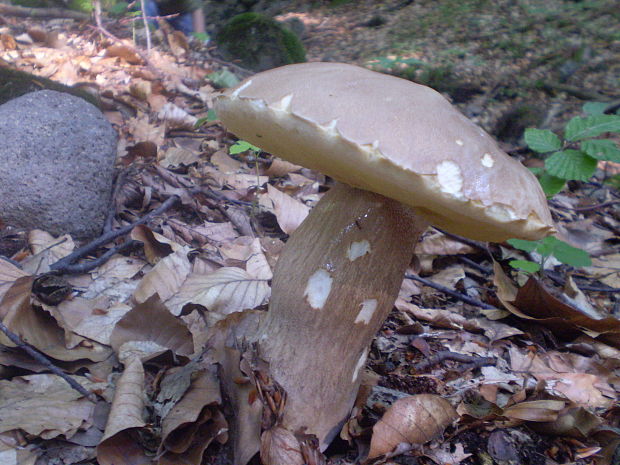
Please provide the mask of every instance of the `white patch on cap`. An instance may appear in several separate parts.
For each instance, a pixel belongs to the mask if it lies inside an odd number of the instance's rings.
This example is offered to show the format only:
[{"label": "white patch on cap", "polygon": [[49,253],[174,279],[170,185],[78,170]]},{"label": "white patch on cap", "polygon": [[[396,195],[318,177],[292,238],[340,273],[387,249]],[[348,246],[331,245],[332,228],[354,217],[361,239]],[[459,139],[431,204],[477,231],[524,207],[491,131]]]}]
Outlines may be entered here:
[{"label": "white patch on cap", "polygon": [[494,164],[494,159],[490,154],[486,153],[485,153],[481,159],[481,164],[486,167],[491,168]]},{"label": "white patch on cap", "polygon": [[458,139],[455,141],[457,145],[462,146],[464,145],[464,142],[462,140]]},{"label": "white patch on cap", "polygon": [[451,161],[446,160],[437,165],[437,177],[441,190],[446,193],[456,196],[461,193],[463,182],[461,171],[458,165]]},{"label": "white patch on cap", "polygon": [[290,113],[291,102],[293,97],[293,94],[289,94],[284,97],[279,101],[274,103],[271,107],[275,110],[278,110]]},{"label": "white patch on cap", "polygon": [[266,105],[264,101],[259,99],[252,99],[251,101],[250,99],[250,104],[255,110],[260,111],[264,110],[266,107]]},{"label": "white patch on cap", "polygon": [[247,88],[248,87],[252,84],[252,80],[248,80],[247,82],[237,88],[230,96],[233,99],[238,97],[240,92]]},{"label": "white patch on cap", "polygon": [[347,256],[350,261],[353,261],[367,254],[371,251],[370,243],[366,240],[361,240],[363,241],[358,241],[352,242],[347,250]]},{"label": "white patch on cap", "polygon": [[353,371],[352,382],[353,383],[355,383],[358,377],[360,371],[364,366],[366,362],[367,356],[368,355],[366,350],[364,350],[357,362],[357,363]]},{"label": "white patch on cap", "polygon": [[368,299],[362,302],[360,310],[356,318],[354,323],[361,323],[368,324],[372,318],[373,315],[377,307],[377,299]]},{"label": "white patch on cap", "polygon": [[492,218],[497,221],[504,222],[514,221],[519,219],[513,210],[509,207],[505,205],[496,205],[498,204],[490,206],[485,210],[486,214]]},{"label": "white patch on cap", "polygon": [[311,307],[318,310],[322,309],[330,293],[333,279],[329,272],[323,269],[319,269],[309,277],[304,296]]}]

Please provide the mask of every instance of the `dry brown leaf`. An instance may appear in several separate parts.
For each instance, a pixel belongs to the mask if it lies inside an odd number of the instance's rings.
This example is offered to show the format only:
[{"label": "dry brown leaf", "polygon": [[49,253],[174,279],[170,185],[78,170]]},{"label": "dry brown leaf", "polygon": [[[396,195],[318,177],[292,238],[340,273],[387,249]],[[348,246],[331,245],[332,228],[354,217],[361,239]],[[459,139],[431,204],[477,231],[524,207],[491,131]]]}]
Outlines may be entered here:
[{"label": "dry brown leaf", "polygon": [[280,227],[285,233],[290,234],[300,225],[309,213],[309,207],[297,200],[285,194],[271,185],[268,185],[268,194],[267,194],[273,203],[274,212]]},{"label": "dry brown leaf", "polygon": [[[6,260],[0,259],[0,302],[8,290],[18,278],[24,277],[28,275],[28,274],[10,262]],[[1,316],[3,312],[1,310],[0,315]]]},{"label": "dry brown leaf", "polygon": [[277,426],[264,432],[261,437],[261,441],[260,454],[261,460],[264,465],[304,465],[305,461],[302,455],[299,442],[293,433],[282,427]]},{"label": "dry brown leaf", "polygon": [[44,231],[38,230],[32,230],[29,234],[28,241],[33,255],[25,260],[21,263],[23,270],[31,275],[43,273],[50,271],[50,265],[73,252],[75,245],[72,239],[68,234],[57,238]]},{"label": "dry brown leaf", "polygon": [[251,254],[246,263],[246,270],[251,277],[268,281],[272,279],[273,275],[271,268],[263,251],[261,242],[259,238],[255,238],[251,244]]},{"label": "dry brown leaf", "polygon": [[600,426],[603,422],[602,418],[581,407],[568,407],[562,410],[554,421],[549,423],[537,424],[528,425],[529,427],[546,435],[567,436],[582,440],[585,439]]},{"label": "dry brown leaf", "polygon": [[137,358],[133,358],[126,363],[125,369],[117,382],[113,401],[102,441],[97,448],[97,460],[102,465],[143,465],[150,462],[150,458],[146,457],[142,445],[137,442],[137,435],[132,434],[146,425],[143,419],[143,412],[145,407],[144,388],[144,371],[141,361]]},{"label": "dry brown leaf", "polygon": [[457,465],[472,455],[471,453],[466,453],[462,443],[452,444],[447,441],[441,445],[440,448],[426,451],[425,455],[431,458],[435,463],[442,464]]},{"label": "dry brown leaf", "polygon": [[400,444],[423,444],[435,438],[459,416],[448,401],[438,396],[429,394],[420,394],[418,395],[399,399],[386,411],[382,418],[373,428],[373,433],[370,446],[369,458],[374,458],[385,454],[389,454]]},{"label": "dry brown leaf", "polygon": [[420,254],[425,255],[447,255],[468,254],[476,251],[473,247],[451,238],[435,230],[431,230],[426,233],[421,241],[416,246],[415,251],[416,255]]},{"label": "dry brown leaf", "polygon": [[119,303],[111,307],[106,297],[101,297],[91,300],[77,297],[70,300],[66,300],[59,304],[56,311],[62,318],[64,328],[68,329],[76,334],[106,345],[110,345],[110,336],[116,324],[131,308],[127,305]]},{"label": "dry brown leaf", "polygon": [[[139,282],[137,279],[132,279],[148,266],[146,262],[138,258],[127,257],[120,255],[115,255],[108,261],[91,272],[92,279],[84,281],[82,276],[82,280],[75,283],[75,285],[83,289],[82,296],[86,298],[93,299],[102,296],[108,296],[112,301],[123,302],[128,302]],[[77,278],[72,278],[72,285]]]},{"label": "dry brown leaf", "polygon": [[[298,171],[303,168],[300,166],[279,158],[274,158],[272,162],[268,168],[261,173],[267,176],[272,177],[281,177],[294,172]],[[307,181],[312,182],[311,179]]]},{"label": "dry brown leaf", "polygon": [[[187,452],[193,443],[198,440],[207,444],[219,437],[220,442],[227,437],[228,426],[218,407],[221,403],[219,379],[213,370],[203,370],[198,372],[193,376],[191,385],[182,398],[162,420],[162,447],[169,452],[180,454]],[[216,428],[210,429],[215,433],[211,436],[196,436],[196,434],[205,423],[213,423]]]},{"label": "dry brown leaf", "polygon": [[180,147],[170,147],[165,152],[159,161],[160,165],[166,168],[173,168],[181,166],[187,166],[196,163],[200,160],[200,153]]},{"label": "dry brown leaf", "polygon": [[432,281],[450,289],[454,289],[459,281],[465,278],[465,272],[463,267],[459,265],[456,265],[445,268],[432,276]]},{"label": "dry brown leaf", "polygon": [[210,158],[211,163],[215,165],[219,170],[222,174],[226,174],[237,173],[243,170],[247,170],[248,169],[247,165],[236,160],[231,157],[223,150],[219,150],[212,154]]},{"label": "dry brown leaf", "polygon": [[129,93],[136,98],[142,101],[147,101],[152,93],[152,86],[151,82],[141,79],[134,79],[131,83],[129,89]]},{"label": "dry brown leaf", "polygon": [[154,125],[149,122],[149,116],[146,114],[140,114],[137,116],[130,119],[127,123],[127,131],[133,135],[135,142],[151,142],[160,147],[163,144],[165,135],[165,125]]},{"label": "dry brown leaf", "polygon": [[619,253],[592,258],[592,267],[583,268],[589,275],[597,279],[608,286],[615,288],[620,288],[620,253]]},{"label": "dry brown leaf", "polygon": [[208,242],[216,244],[231,241],[239,237],[231,222],[213,223],[205,221],[202,225],[194,227],[194,231],[199,234],[203,235]]},{"label": "dry brown leaf", "polygon": [[[110,349],[93,341],[68,349],[66,342],[70,337],[59,325],[57,321],[48,313],[39,307],[31,305],[30,300],[32,281],[31,276],[18,279],[6,293],[0,303],[0,309],[4,312],[3,323],[23,340],[53,358],[65,361],[72,361],[84,358],[94,361],[103,361],[110,355]],[[15,346],[3,333],[0,333],[0,343],[11,347]]]},{"label": "dry brown leaf", "polygon": [[270,289],[266,280],[253,278],[243,269],[231,267],[224,267],[208,275],[190,274],[179,290],[178,294],[168,301],[174,314],[179,314],[185,304],[195,304],[204,306],[209,312],[207,316],[215,321],[230,313],[237,312],[247,309],[251,309],[263,304],[269,295]]},{"label": "dry brown leaf", "polygon": [[[56,375],[46,374],[15,377],[11,381],[5,380],[0,381],[0,432],[4,432],[19,429],[31,434],[47,439],[63,435],[68,438],[75,434],[84,423],[89,421],[93,415],[95,405],[69,386],[66,381]],[[104,384],[96,385],[84,377],[74,377],[75,380],[87,389],[105,387]]]},{"label": "dry brown leaf", "polygon": [[191,115],[185,110],[169,102],[162,107],[158,113],[158,118],[166,123],[164,124],[168,130],[175,129],[183,129],[192,130],[197,122],[197,118],[195,116]]},{"label": "dry brown leaf", "polygon": [[135,52],[135,48],[129,44],[120,44],[116,43],[111,45],[106,49],[105,56],[108,57],[117,57],[122,59],[130,64],[141,64],[142,60],[140,56]]},{"label": "dry brown leaf", "polygon": [[167,300],[178,292],[184,282],[187,278],[191,271],[191,264],[188,258],[189,247],[171,254],[165,257],[158,262],[153,269],[144,276],[138,285],[133,296],[135,301],[139,303],[144,302],[154,294],[158,294],[163,301]]},{"label": "dry brown leaf", "polygon": [[137,341],[151,343],[170,350],[179,355],[189,355],[193,353],[193,343],[191,334],[183,321],[171,314],[161,301],[158,296],[154,295],[125,314],[117,323],[110,337],[110,343],[118,355],[123,344]]},{"label": "dry brown leaf", "polygon": [[557,400],[536,400],[534,401],[527,401],[518,403],[503,410],[503,415],[509,418],[537,422],[552,422],[556,420],[560,411],[565,407],[565,402]]}]

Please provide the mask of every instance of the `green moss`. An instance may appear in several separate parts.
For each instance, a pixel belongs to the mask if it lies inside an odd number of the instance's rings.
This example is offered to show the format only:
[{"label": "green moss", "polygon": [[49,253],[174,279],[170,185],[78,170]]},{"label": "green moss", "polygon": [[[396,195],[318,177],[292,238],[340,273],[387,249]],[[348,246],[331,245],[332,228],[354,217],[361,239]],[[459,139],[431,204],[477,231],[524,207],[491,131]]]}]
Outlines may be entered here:
[{"label": "green moss", "polygon": [[225,24],[217,35],[216,40],[222,53],[227,59],[239,61],[242,66],[259,71],[287,64],[302,62],[306,61],[304,47],[297,36],[272,18],[256,13],[244,13],[234,17]]},{"label": "green moss", "polygon": [[67,86],[52,80],[9,68],[0,68],[0,105],[10,100],[18,97],[24,94],[40,90],[52,90],[69,93],[81,98],[98,107],[101,106],[94,96],[85,91]]}]

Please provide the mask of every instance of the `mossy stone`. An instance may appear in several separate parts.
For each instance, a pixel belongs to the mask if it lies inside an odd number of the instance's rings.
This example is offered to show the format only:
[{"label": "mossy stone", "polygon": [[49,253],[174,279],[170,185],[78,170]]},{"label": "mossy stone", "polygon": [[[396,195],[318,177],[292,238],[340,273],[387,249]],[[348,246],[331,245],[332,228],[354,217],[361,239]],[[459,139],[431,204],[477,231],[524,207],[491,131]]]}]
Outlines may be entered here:
[{"label": "mossy stone", "polygon": [[222,28],[216,36],[216,41],[221,52],[226,59],[239,62],[242,66],[257,71],[261,71],[292,63],[306,62],[305,50],[299,38],[292,32],[275,20],[262,14],[250,12],[238,15],[230,19]]},{"label": "mossy stone", "polygon": [[0,67],[0,105],[8,101],[28,93],[45,89],[68,93],[81,98],[92,104],[98,108],[100,107],[100,103],[97,98],[85,91],[67,86],[52,80],[10,68]]}]

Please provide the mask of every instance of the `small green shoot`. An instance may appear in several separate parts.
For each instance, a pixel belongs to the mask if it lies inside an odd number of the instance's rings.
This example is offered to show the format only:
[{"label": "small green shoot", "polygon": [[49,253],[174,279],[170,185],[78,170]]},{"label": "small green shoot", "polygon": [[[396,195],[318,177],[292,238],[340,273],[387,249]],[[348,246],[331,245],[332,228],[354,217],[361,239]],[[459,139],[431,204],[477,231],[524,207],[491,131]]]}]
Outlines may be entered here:
[{"label": "small green shoot", "polygon": [[231,72],[227,70],[222,70],[208,74],[207,78],[211,80],[213,84],[216,88],[228,88],[233,87],[240,82],[236,75]]},{"label": "small green shoot", "polygon": [[237,154],[245,152],[249,150],[257,154],[257,153],[261,152],[261,149],[248,142],[243,140],[239,140],[234,144],[229,147],[229,154],[234,155],[232,154]]},{"label": "small green shoot", "polygon": [[202,32],[201,33],[195,32],[193,32],[192,35],[193,37],[202,42],[208,42],[210,39],[210,35],[206,33]]},{"label": "small green shoot", "polygon": [[550,130],[532,129],[525,129],[525,141],[530,148],[539,153],[548,155],[545,161],[545,168],[536,174],[546,195],[551,196],[556,194],[562,190],[566,182],[572,180],[587,181],[594,175],[598,161],[620,162],[620,149],[615,141],[611,139],[594,139],[606,133],[620,133],[620,115],[608,115],[603,113],[608,104],[597,102],[588,102],[583,107],[583,112],[588,116],[582,117],[574,117],[566,125],[562,138]]},{"label": "small green shoot", "polygon": [[534,273],[544,269],[544,264],[547,259],[552,256],[562,263],[575,267],[591,266],[591,260],[589,255],[586,251],[572,246],[567,243],[552,236],[550,236],[538,241],[530,241],[518,239],[510,239],[507,241],[511,246],[528,253],[537,252],[541,257],[541,262],[537,263],[527,260],[512,260],[508,263],[513,268],[530,273]]},{"label": "small green shoot", "polygon": [[196,122],[194,126],[196,128],[200,127],[201,126],[206,123],[216,121],[218,118],[216,113],[214,109],[213,108],[208,110],[207,115],[206,117],[199,118]]}]

